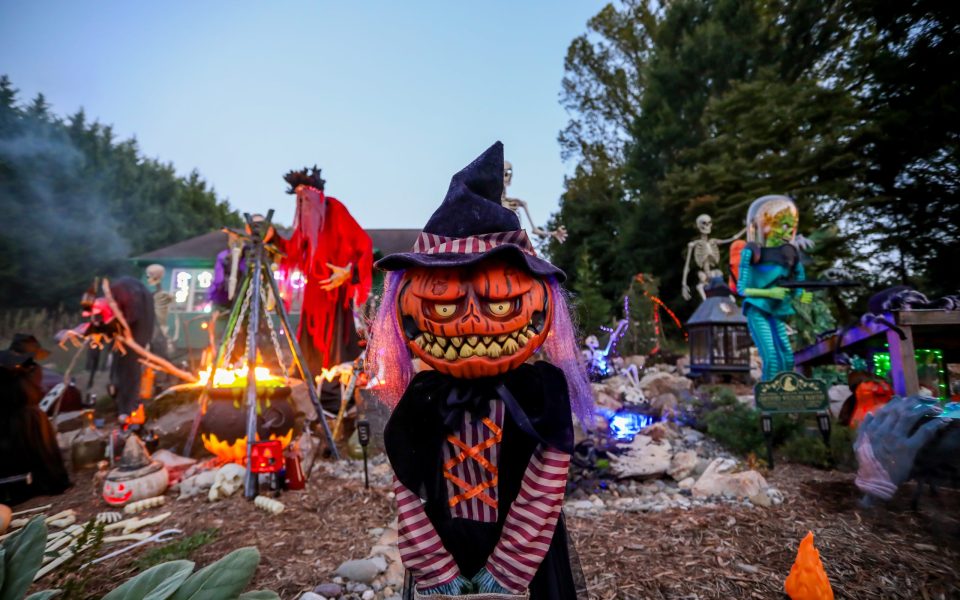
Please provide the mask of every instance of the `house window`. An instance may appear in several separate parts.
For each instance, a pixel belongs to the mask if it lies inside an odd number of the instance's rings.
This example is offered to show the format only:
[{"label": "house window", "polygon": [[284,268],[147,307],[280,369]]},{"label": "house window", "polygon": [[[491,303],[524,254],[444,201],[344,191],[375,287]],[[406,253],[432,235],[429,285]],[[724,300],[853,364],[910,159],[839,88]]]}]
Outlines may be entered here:
[{"label": "house window", "polygon": [[173,310],[180,312],[210,312],[212,307],[207,297],[213,282],[213,271],[208,269],[173,269],[171,283],[171,292],[174,296]]}]

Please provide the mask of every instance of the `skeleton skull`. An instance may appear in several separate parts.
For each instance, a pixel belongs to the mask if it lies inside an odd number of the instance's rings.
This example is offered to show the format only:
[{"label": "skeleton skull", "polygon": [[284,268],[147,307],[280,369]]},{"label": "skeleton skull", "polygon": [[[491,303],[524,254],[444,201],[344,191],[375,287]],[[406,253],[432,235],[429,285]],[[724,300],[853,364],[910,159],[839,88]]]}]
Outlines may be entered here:
[{"label": "skeleton skull", "polygon": [[231,496],[243,486],[243,482],[245,475],[245,468],[235,463],[228,463],[220,468],[217,472],[215,478],[214,483],[209,492],[208,497],[209,501],[214,501]]},{"label": "skeleton skull", "polygon": [[708,235],[712,232],[712,220],[710,216],[706,214],[700,214],[696,219],[696,225],[701,234]]},{"label": "skeleton skull", "polygon": [[513,170],[511,162],[504,160],[504,170],[503,174],[504,182],[504,188],[510,187],[512,180]]},{"label": "skeleton skull", "polygon": [[147,283],[151,286],[156,286],[160,285],[165,273],[165,269],[163,265],[157,264],[151,264],[146,269]]}]

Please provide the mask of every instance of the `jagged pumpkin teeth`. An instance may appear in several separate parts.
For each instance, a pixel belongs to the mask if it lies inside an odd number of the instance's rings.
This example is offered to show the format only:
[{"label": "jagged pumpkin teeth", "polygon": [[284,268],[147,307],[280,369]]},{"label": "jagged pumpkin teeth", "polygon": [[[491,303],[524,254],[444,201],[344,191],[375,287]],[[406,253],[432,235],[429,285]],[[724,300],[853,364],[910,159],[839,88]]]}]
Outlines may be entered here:
[{"label": "jagged pumpkin teeth", "polygon": [[456,336],[449,339],[455,348],[460,348],[464,340],[460,337]]},{"label": "jagged pumpkin teeth", "polygon": [[467,343],[471,345],[472,346],[476,346],[479,340],[478,336],[469,336],[467,339]]},{"label": "jagged pumpkin teeth", "polygon": [[517,336],[517,340],[519,344],[521,347],[525,346],[528,342],[529,341],[526,335],[525,335],[521,333]]},{"label": "jagged pumpkin teeth", "polygon": [[487,347],[482,344],[478,344],[474,350],[474,354],[477,356],[483,357],[487,356],[488,352],[487,351]]},{"label": "jagged pumpkin teeth", "polygon": [[493,342],[488,344],[487,351],[489,357],[495,358],[499,358],[502,352],[502,348],[497,342]]},{"label": "jagged pumpkin teeth", "polygon": [[489,336],[485,336],[481,339],[483,339],[484,344],[490,344],[493,340],[493,338]]},{"label": "jagged pumpkin teeth", "polygon": [[465,344],[460,347],[459,356],[462,358],[471,358],[474,354],[474,349],[470,346]]},{"label": "jagged pumpkin teeth", "polygon": [[444,358],[449,361],[455,360],[457,358],[458,354],[455,348],[451,345],[452,346],[447,347],[445,354],[444,353]]},{"label": "jagged pumpkin teeth", "polygon": [[428,342],[432,342],[434,338],[433,335],[427,332],[425,332],[424,331],[423,336]]},{"label": "jagged pumpkin teeth", "polygon": [[434,357],[439,358],[443,357],[444,353],[443,349],[439,345],[435,344],[430,348],[430,352]]},{"label": "jagged pumpkin teeth", "polygon": [[440,346],[442,348],[446,348],[447,346],[448,341],[446,338],[439,336],[436,337],[436,341]]},{"label": "jagged pumpkin teeth", "polygon": [[497,337],[497,342],[502,344],[503,343],[507,340],[509,336],[505,334]]},{"label": "jagged pumpkin teeth", "polygon": [[507,339],[503,344],[502,348],[504,354],[512,354],[516,352],[520,347],[516,341],[512,339]]},{"label": "jagged pumpkin teeth", "polygon": [[425,341],[422,335],[419,335],[414,341],[417,345],[418,346],[422,348],[424,347]]}]

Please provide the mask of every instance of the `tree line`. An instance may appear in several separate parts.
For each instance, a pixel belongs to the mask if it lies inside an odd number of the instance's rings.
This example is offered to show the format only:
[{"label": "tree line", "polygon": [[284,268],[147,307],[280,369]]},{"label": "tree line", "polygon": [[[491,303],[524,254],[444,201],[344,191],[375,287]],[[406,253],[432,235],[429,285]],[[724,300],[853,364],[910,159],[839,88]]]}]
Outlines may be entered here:
[{"label": "tree line", "polygon": [[637,272],[656,275],[662,297],[685,317],[697,306],[679,296],[685,245],[696,236],[694,218],[703,212],[713,216],[715,237],[728,237],[743,228],[749,202],[763,194],[790,194],[799,204],[802,233],[817,240],[816,267],[843,267],[867,284],[858,301],[884,286],[906,283],[932,296],[958,292],[960,277],[954,263],[960,256],[960,164],[958,160],[960,76],[960,12],[953,4],[927,0],[677,0],[625,0],[605,6],[568,47],[560,100],[572,118],[558,137],[564,157],[575,164],[554,220],[567,226],[569,241],[549,246],[550,258],[570,274],[570,285],[582,297],[581,314],[588,328],[616,317],[623,294]]},{"label": "tree line", "polygon": [[130,273],[130,257],[228,225],[240,225],[240,217],[195,170],[186,176],[178,176],[172,164],[143,156],[135,139],[117,140],[111,126],[89,121],[82,108],[64,120],[55,115],[42,94],[23,104],[7,75],[0,76],[0,216],[0,308],[76,306],[81,295],[96,276]]}]

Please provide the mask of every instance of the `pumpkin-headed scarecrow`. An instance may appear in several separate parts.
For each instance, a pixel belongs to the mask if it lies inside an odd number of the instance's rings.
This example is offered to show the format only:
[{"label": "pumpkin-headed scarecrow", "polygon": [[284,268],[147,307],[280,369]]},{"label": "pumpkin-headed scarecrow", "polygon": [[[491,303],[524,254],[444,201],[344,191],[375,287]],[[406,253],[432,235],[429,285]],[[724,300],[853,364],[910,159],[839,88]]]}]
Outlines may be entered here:
[{"label": "pumpkin-headed scarecrow", "polygon": [[[445,199],[423,229],[412,252],[386,256],[376,265],[389,272],[368,355],[371,371],[384,374],[383,397],[394,408],[384,434],[387,454],[394,470],[399,519],[399,552],[409,575],[404,596],[446,594],[497,593],[553,600],[575,598],[582,576],[572,557],[561,512],[573,439],[572,411],[588,423],[593,404],[560,283],[565,274],[537,255],[514,213],[500,204],[503,181],[503,145],[498,142],[453,177]],[[430,368],[413,376],[412,355]],[[540,351],[551,361],[531,362]]]}]

